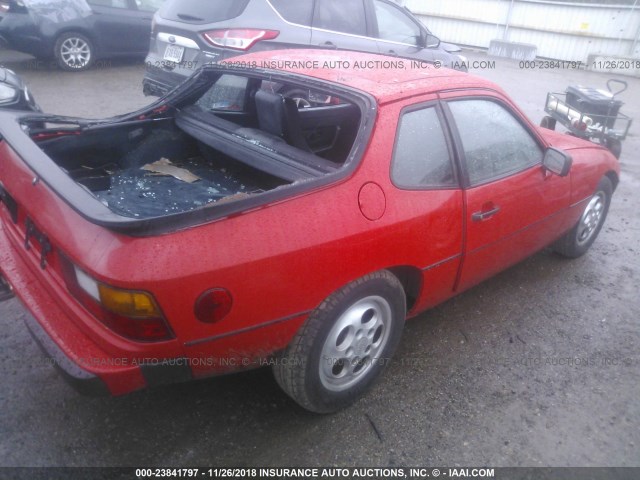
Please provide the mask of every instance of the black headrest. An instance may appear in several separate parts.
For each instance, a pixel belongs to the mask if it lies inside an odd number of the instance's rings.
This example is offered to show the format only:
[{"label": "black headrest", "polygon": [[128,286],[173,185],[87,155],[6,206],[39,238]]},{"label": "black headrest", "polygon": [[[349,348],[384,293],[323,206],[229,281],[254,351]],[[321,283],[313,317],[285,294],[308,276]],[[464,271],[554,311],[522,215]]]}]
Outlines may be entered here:
[{"label": "black headrest", "polygon": [[255,96],[256,107],[259,126],[260,130],[281,137],[285,135],[285,109],[284,98],[280,95],[263,90],[259,90]]}]

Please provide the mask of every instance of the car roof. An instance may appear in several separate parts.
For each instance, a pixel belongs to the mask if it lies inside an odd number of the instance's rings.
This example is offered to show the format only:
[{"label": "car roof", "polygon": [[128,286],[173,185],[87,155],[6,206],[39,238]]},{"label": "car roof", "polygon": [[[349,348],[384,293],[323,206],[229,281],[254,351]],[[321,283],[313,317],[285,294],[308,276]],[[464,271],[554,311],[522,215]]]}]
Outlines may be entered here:
[{"label": "car roof", "polygon": [[351,51],[294,49],[288,50],[264,51],[231,58],[225,61],[238,65],[255,65],[259,68],[266,68],[299,74],[352,87],[369,93],[381,104],[387,103],[413,96],[446,90],[469,89],[486,89],[502,92],[502,89],[491,82],[473,75],[423,62],[395,57]]}]

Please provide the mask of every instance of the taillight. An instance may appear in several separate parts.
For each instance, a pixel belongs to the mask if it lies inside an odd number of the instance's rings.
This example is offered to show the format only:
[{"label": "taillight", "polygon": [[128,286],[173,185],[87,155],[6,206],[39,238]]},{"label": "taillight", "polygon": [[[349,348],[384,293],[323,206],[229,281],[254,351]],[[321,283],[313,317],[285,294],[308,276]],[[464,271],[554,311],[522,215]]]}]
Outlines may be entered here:
[{"label": "taillight", "polygon": [[174,337],[164,317],[153,296],[149,292],[119,289],[95,280],[85,272],[74,265],[67,259],[63,257],[63,271],[67,287],[74,297],[82,303],[97,319],[114,332],[126,338],[138,341],[161,341],[168,340]]},{"label": "taillight", "polygon": [[194,311],[196,318],[202,322],[207,323],[214,323],[222,320],[230,312],[232,305],[232,298],[230,294],[227,290],[220,288],[215,288],[205,292],[196,300]]},{"label": "taillight", "polygon": [[223,30],[214,30],[206,32],[202,34],[207,42],[214,46],[246,51],[258,42],[265,40],[271,40],[277,38],[280,32],[279,31],[258,29],[227,29]]}]

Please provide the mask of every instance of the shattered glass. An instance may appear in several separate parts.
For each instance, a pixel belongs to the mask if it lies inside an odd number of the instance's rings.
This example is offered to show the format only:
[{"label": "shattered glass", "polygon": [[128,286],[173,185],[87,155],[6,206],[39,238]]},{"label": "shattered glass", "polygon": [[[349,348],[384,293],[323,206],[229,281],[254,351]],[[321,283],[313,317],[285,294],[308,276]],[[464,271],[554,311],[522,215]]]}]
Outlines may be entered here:
[{"label": "shattered glass", "polygon": [[137,168],[131,168],[119,171],[110,176],[110,186],[107,190],[93,191],[94,195],[106,206],[116,213],[124,216],[136,218],[149,218],[190,211],[218,202],[224,199],[229,200],[237,199],[264,191],[259,186],[237,176],[226,169],[213,166],[203,158],[197,157],[180,162],[174,162],[175,165],[187,170],[201,179],[193,183],[187,183],[171,176],[159,175]]}]

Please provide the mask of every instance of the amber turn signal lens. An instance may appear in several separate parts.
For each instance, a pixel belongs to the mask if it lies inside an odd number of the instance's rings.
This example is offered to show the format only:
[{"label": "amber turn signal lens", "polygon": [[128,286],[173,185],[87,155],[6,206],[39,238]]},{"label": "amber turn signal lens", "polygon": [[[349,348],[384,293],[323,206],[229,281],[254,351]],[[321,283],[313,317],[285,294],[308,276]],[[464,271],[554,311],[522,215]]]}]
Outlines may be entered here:
[{"label": "amber turn signal lens", "polygon": [[107,309],[117,314],[132,318],[153,318],[162,316],[154,301],[149,294],[142,292],[128,291],[116,289],[103,284],[98,285],[101,304]]},{"label": "amber turn signal lens", "polygon": [[144,342],[152,342],[167,341],[175,337],[152,294],[142,291],[119,289],[97,281],[81,269],[73,264],[64,254],[60,255],[63,275],[70,293],[99,321],[112,331],[128,339]]}]

